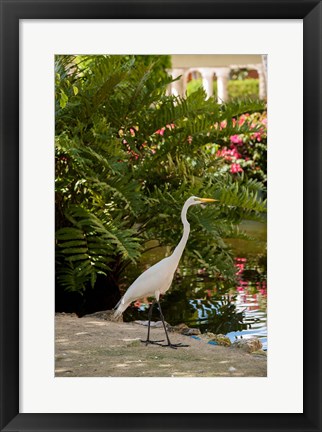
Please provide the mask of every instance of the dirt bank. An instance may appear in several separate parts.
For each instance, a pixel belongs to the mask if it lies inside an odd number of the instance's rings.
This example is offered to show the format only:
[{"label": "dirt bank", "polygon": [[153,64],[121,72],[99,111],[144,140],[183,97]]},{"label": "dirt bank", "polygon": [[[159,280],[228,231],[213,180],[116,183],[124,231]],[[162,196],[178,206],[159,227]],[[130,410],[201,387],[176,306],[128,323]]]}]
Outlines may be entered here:
[{"label": "dirt bank", "polygon": [[[139,339],[146,339],[147,328],[139,324],[110,322],[96,317],[88,317],[79,318],[75,315],[56,314],[56,331],[55,373],[57,377],[210,377],[216,376],[221,377],[265,377],[267,368],[265,355],[245,353],[239,349],[208,344],[206,340],[191,337],[176,333],[170,333],[171,342],[176,343],[190,344],[190,347],[174,349],[141,343]],[[164,339],[164,331],[160,328],[151,328],[152,339]]]}]

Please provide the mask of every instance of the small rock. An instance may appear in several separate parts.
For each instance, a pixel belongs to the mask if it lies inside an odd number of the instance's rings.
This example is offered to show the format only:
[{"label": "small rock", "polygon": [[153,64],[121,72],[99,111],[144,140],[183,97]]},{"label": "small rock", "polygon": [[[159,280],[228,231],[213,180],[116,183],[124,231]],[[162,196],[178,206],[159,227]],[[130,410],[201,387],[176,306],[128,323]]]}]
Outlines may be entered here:
[{"label": "small rock", "polygon": [[214,333],[210,332],[206,332],[204,335],[209,338],[212,339],[214,339],[216,335]]},{"label": "small rock", "polygon": [[189,329],[189,328],[186,324],[182,323],[174,326],[171,326],[169,330],[172,332],[175,332],[180,333],[184,330]]},{"label": "small rock", "polygon": [[237,369],[231,366],[232,367],[229,367],[228,371],[231,372],[231,373],[236,371]]},{"label": "small rock", "polygon": [[181,333],[181,334],[189,336],[194,335],[200,335],[201,333],[201,331],[199,329],[195,328],[189,328],[187,329],[183,329]]},{"label": "small rock", "polygon": [[201,331],[199,329],[195,328],[189,328],[186,324],[182,323],[181,324],[174,326],[170,328],[170,331],[179,333],[185,335],[189,336],[194,335],[200,335],[201,333]]},{"label": "small rock", "polygon": [[218,345],[227,346],[231,346],[231,342],[229,338],[226,336],[222,334],[216,334],[218,335],[214,335],[214,338],[210,340],[218,343]]},{"label": "small rock", "polygon": [[262,345],[261,341],[257,338],[256,337],[252,337],[252,338],[243,339],[239,339],[235,341],[232,345],[234,348],[238,348],[241,349],[246,352],[251,353],[262,349]]}]

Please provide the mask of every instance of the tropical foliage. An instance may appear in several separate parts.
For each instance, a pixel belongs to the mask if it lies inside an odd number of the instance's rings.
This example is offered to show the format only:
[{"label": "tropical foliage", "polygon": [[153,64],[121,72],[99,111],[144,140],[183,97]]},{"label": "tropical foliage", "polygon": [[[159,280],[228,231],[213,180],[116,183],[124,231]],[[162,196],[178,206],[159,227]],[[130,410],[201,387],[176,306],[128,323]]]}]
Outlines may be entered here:
[{"label": "tropical foliage", "polygon": [[[248,134],[239,133],[227,137],[225,144],[216,147],[218,157],[223,157],[227,165],[222,170],[229,171],[234,174],[241,172],[246,172],[249,178],[260,180],[265,186],[267,181],[267,112],[240,115],[238,119],[239,125],[247,124],[250,129],[254,129],[254,133]],[[224,121],[221,125],[224,129],[226,125]]]},{"label": "tropical foliage", "polygon": [[248,177],[246,171],[234,174],[224,169],[226,162],[224,157],[218,157],[218,147],[226,145],[231,136],[237,135],[249,139],[260,130],[255,126],[251,128],[248,122],[237,121],[246,113],[262,112],[265,108],[262,102],[251,100],[218,105],[213,98],[206,100],[202,88],[185,98],[169,96],[166,91],[171,79],[164,70],[165,57],[143,56],[57,56],[55,60],[56,76],[56,265],[57,288],[82,293],[96,285],[99,275],[105,278],[107,291],[111,280],[118,286],[129,263],[137,263],[144,252],[148,241],[153,240],[173,248],[179,240],[182,232],[180,213],[184,200],[193,195],[218,198],[220,205],[191,209],[188,215],[192,230],[184,257],[193,267],[206,269],[210,274],[227,280],[235,280],[235,268],[231,253],[222,238],[239,234],[236,226],[242,218],[260,218],[265,209],[265,203],[259,198],[264,185],[255,178]]}]

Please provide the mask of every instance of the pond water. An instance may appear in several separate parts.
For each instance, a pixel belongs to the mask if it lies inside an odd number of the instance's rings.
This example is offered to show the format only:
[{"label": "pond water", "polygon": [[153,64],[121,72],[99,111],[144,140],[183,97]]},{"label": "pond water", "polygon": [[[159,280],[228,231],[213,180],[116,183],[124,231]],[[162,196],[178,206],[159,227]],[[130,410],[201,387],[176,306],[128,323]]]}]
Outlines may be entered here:
[{"label": "pond water", "polygon": [[[202,333],[207,331],[227,335],[233,343],[235,338],[257,336],[263,344],[263,349],[267,350],[267,294],[266,237],[267,233],[266,224],[252,221],[243,221],[241,227],[252,239],[226,239],[234,252],[237,280],[237,284],[233,286],[210,277],[201,270],[194,271],[181,265],[176,274],[171,288],[162,299],[161,305],[166,321],[173,325],[184,323],[191,327],[198,327]],[[141,320],[146,320],[149,306],[149,299],[143,299],[132,304],[124,314],[124,321]],[[159,247],[152,250],[144,256],[141,271],[163,258],[167,252],[166,248]],[[130,271],[127,276],[128,286],[136,276]],[[155,305],[153,317],[154,320],[159,320],[158,310]]]}]

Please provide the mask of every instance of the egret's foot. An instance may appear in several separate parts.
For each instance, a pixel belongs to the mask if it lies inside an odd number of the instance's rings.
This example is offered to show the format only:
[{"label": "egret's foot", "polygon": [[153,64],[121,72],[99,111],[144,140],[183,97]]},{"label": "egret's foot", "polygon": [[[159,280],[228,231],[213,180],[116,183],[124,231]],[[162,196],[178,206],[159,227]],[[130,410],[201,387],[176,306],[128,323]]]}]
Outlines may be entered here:
[{"label": "egret's foot", "polygon": [[168,347],[169,347],[173,349],[177,349],[179,347],[189,347],[190,345],[179,343],[175,344],[169,343],[165,345],[163,345],[161,346]]},{"label": "egret's foot", "polygon": [[158,342],[164,342],[164,340],[158,340],[154,341],[148,340],[140,340],[141,342],[146,344],[146,346],[149,344],[153,344],[161,346],[164,346],[160,343]]}]

